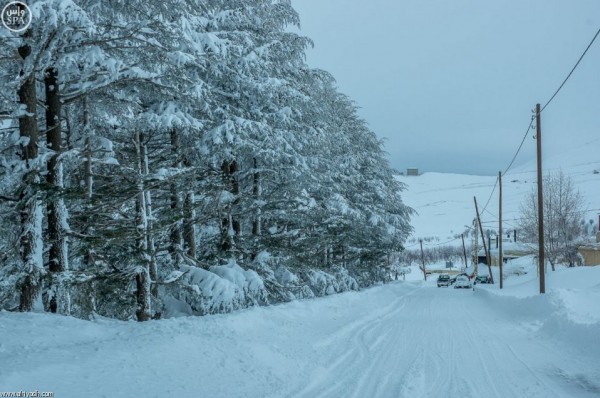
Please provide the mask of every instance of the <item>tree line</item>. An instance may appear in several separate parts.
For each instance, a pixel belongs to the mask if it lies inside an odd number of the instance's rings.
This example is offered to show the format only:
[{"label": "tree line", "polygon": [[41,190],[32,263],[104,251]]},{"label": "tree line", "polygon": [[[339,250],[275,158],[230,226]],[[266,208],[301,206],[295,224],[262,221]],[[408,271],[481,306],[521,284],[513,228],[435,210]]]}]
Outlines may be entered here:
[{"label": "tree line", "polygon": [[400,251],[411,229],[408,221],[413,211],[402,203],[400,194],[404,188],[389,165],[381,142],[358,114],[356,104],[337,89],[334,78],[328,72],[308,67],[304,54],[311,41],[287,28],[300,22],[289,0],[225,0],[129,1],[43,0],[31,2],[32,24],[23,34],[0,29],[0,240],[0,303],[3,308],[29,312],[40,300],[46,311],[85,317],[91,312],[117,318],[147,320],[158,315],[165,298],[165,286],[176,290],[184,268],[206,269],[232,261],[265,272],[260,263],[267,253],[271,263],[297,269],[342,267],[357,273],[381,266],[390,253]]}]

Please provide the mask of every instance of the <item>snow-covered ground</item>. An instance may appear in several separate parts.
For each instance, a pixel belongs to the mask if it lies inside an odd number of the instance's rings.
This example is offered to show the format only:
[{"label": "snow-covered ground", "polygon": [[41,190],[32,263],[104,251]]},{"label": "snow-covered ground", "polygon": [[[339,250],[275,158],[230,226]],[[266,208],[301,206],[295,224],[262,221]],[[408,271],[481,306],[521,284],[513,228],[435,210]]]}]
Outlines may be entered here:
[{"label": "snow-covered ground", "polygon": [[259,307],[231,314],[200,317],[185,317],[142,323],[100,319],[92,322],[40,313],[0,313],[0,392],[32,391],[53,392],[56,397],[167,397],[176,396],[217,397],[595,397],[600,396],[600,267],[561,268],[548,275],[547,295],[538,296],[535,266],[527,257],[513,266],[525,268],[527,275],[509,275],[501,292],[496,285],[477,285],[473,291],[436,287],[434,276],[426,282],[420,281],[416,271],[409,274],[408,279],[361,291],[267,307]]},{"label": "snow-covered ground", "polygon": [[[42,313],[0,313],[0,392],[53,392],[55,397],[168,397],[185,395],[203,397],[600,397],[600,267],[559,268],[547,274],[545,295],[539,295],[535,260],[532,256],[514,260],[505,267],[504,290],[497,285],[476,285],[474,291],[436,287],[435,272],[424,282],[417,266],[403,280],[365,290],[267,307],[257,307],[229,314],[200,317],[179,317],[142,323],[97,319],[92,322]],[[438,244],[462,231],[473,219],[473,196],[477,196],[483,208],[496,178],[428,173],[418,177],[401,177],[410,187],[404,194],[405,202],[420,212],[413,220],[416,229],[414,237],[435,237],[431,244]],[[600,162],[592,159],[600,140],[547,159],[547,168],[560,168],[575,181],[584,196],[589,218],[596,217],[594,198],[600,196]],[[518,218],[518,204],[534,184],[534,164],[513,169],[505,180],[505,218]],[[497,202],[493,197],[482,218],[491,229]],[[443,272],[445,263],[427,265],[429,269]]]}]

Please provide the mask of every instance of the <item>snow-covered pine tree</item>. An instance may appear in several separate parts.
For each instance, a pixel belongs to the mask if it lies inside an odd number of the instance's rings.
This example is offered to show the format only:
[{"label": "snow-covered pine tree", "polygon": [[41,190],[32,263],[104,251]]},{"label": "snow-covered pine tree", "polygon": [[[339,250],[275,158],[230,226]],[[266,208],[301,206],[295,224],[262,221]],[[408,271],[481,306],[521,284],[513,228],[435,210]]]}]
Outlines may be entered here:
[{"label": "snow-covered pine tree", "polygon": [[[308,68],[303,55],[311,40],[287,31],[286,25],[299,23],[289,0],[198,0],[113,2],[45,0],[32,4],[35,16],[49,23],[35,26],[29,38],[16,40],[1,32],[0,77],[13,94],[2,101],[0,112],[15,119],[0,132],[2,218],[8,220],[24,208],[27,215],[42,215],[42,198],[48,203],[47,269],[61,278],[45,278],[49,308],[83,317],[95,313],[116,318],[145,320],[159,315],[165,294],[181,291],[194,302],[202,301],[189,282],[178,284],[182,268],[207,277],[219,267],[251,266],[257,254],[268,252],[282,264],[310,274],[309,267],[370,269],[382,264],[387,253],[400,248],[409,230],[410,211],[400,200],[401,185],[396,181],[380,143],[358,115],[355,104],[337,90],[334,79],[325,72]],[[46,84],[28,90],[48,102],[45,133],[48,146],[36,145],[34,128],[44,123],[18,96],[27,78],[9,80],[21,71]],[[1,274],[0,299],[14,302],[26,277],[25,258],[10,250]],[[23,221],[23,231],[34,233],[41,254],[42,217],[37,224]],[[22,179],[29,171],[50,172],[43,191],[35,180]],[[17,145],[39,153],[34,157],[17,157],[14,153]],[[18,57],[19,46],[30,45],[32,56]],[[37,281],[44,272],[43,256],[39,258]],[[11,247],[11,242],[1,236],[0,247]],[[67,212],[53,210],[61,200]],[[55,223],[54,214],[64,214],[63,220]],[[65,173],[62,183],[58,177],[61,165]],[[60,253],[68,236],[70,248]],[[58,98],[62,110],[50,104]]]},{"label": "snow-covered pine tree", "polygon": [[[219,37],[230,42],[228,57],[209,68],[208,81],[219,104],[213,115],[207,146],[213,148],[211,155],[213,164],[219,165],[223,175],[223,191],[219,196],[221,217],[220,224],[221,233],[219,245],[224,258],[233,255],[243,258],[251,257],[256,250],[252,248],[261,236],[257,234],[251,235],[252,230],[259,231],[256,225],[256,216],[264,202],[255,200],[255,162],[261,165],[263,181],[302,163],[298,151],[297,137],[293,128],[294,98],[298,93],[294,72],[303,66],[303,52],[309,40],[285,31],[286,24],[298,24],[298,17],[288,1],[260,1],[247,2],[215,1],[222,10],[215,22]],[[248,211],[249,206],[255,209]]]}]

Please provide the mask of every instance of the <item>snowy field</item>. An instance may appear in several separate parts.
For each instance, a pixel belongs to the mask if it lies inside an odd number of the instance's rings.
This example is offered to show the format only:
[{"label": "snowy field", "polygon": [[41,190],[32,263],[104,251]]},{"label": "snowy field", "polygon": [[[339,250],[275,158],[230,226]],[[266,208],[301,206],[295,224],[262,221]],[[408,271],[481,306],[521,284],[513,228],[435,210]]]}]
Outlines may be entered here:
[{"label": "snowy field", "polygon": [[92,322],[40,313],[0,313],[0,392],[27,391],[53,392],[56,397],[169,397],[176,396],[217,397],[594,397],[600,396],[600,308],[600,267],[560,268],[548,276],[548,294],[537,296],[537,280],[531,259],[520,260],[528,273],[522,276],[508,276],[501,294],[496,285],[477,285],[473,291],[436,287],[434,277],[425,282],[417,280],[418,272],[409,273],[407,280],[365,290],[275,306],[255,308],[227,315],[176,318],[145,323],[125,322],[103,319]]},{"label": "snowy field", "polygon": [[[416,210],[418,214],[410,219],[415,229],[410,244],[421,238],[434,238],[430,241],[424,240],[424,246],[435,245],[446,242],[450,244],[461,244],[461,240],[454,237],[465,231],[475,217],[475,211],[473,197],[477,197],[478,204],[484,229],[498,229],[498,189],[491,195],[497,176],[473,176],[457,174],[435,173],[425,173],[417,177],[411,176],[399,176],[400,180],[409,187],[402,195],[404,203]],[[578,143],[559,152],[547,153],[544,159],[544,173],[561,171],[571,179],[584,198],[583,208],[587,210],[584,219],[594,221],[596,226],[600,209],[597,199],[600,195],[600,158],[598,154],[600,139],[589,142]],[[503,178],[503,230],[508,231],[518,227],[518,220],[520,216],[519,205],[536,185],[536,162],[530,162],[518,167],[511,168]],[[489,205],[483,210],[489,198]]]}]

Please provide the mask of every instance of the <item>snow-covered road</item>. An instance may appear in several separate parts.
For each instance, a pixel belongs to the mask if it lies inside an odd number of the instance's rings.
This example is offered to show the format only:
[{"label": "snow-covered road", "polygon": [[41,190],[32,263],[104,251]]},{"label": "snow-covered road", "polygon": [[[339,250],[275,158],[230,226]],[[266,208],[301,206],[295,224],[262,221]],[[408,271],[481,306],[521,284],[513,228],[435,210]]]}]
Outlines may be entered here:
[{"label": "snow-covered road", "polygon": [[579,346],[551,336],[545,323],[547,300],[525,299],[526,309],[516,307],[517,299],[492,295],[484,290],[493,287],[478,287],[476,291],[436,287],[430,282],[399,282],[362,291],[268,307],[256,308],[229,315],[171,319],[143,324],[105,320],[90,322],[45,314],[24,314],[0,313],[0,391],[53,391],[56,397],[169,397],[173,396],[218,397],[591,397],[600,395],[598,350],[578,351]]},{"label": "snow-covered road", "polygon": [[421,288],[406,293],[403,289],[381,310],[369,312],[316,344],[324,355],[319,361],[319,367],[309,372],[310,376],[286,392],[284,396],[319,397],[563,397],[588,392],[560,378],[560,364],[573,353],[546,340],[538,340],[527,325],[516,324],[510,317],[486,307],[486,302],[469,290]]}]

